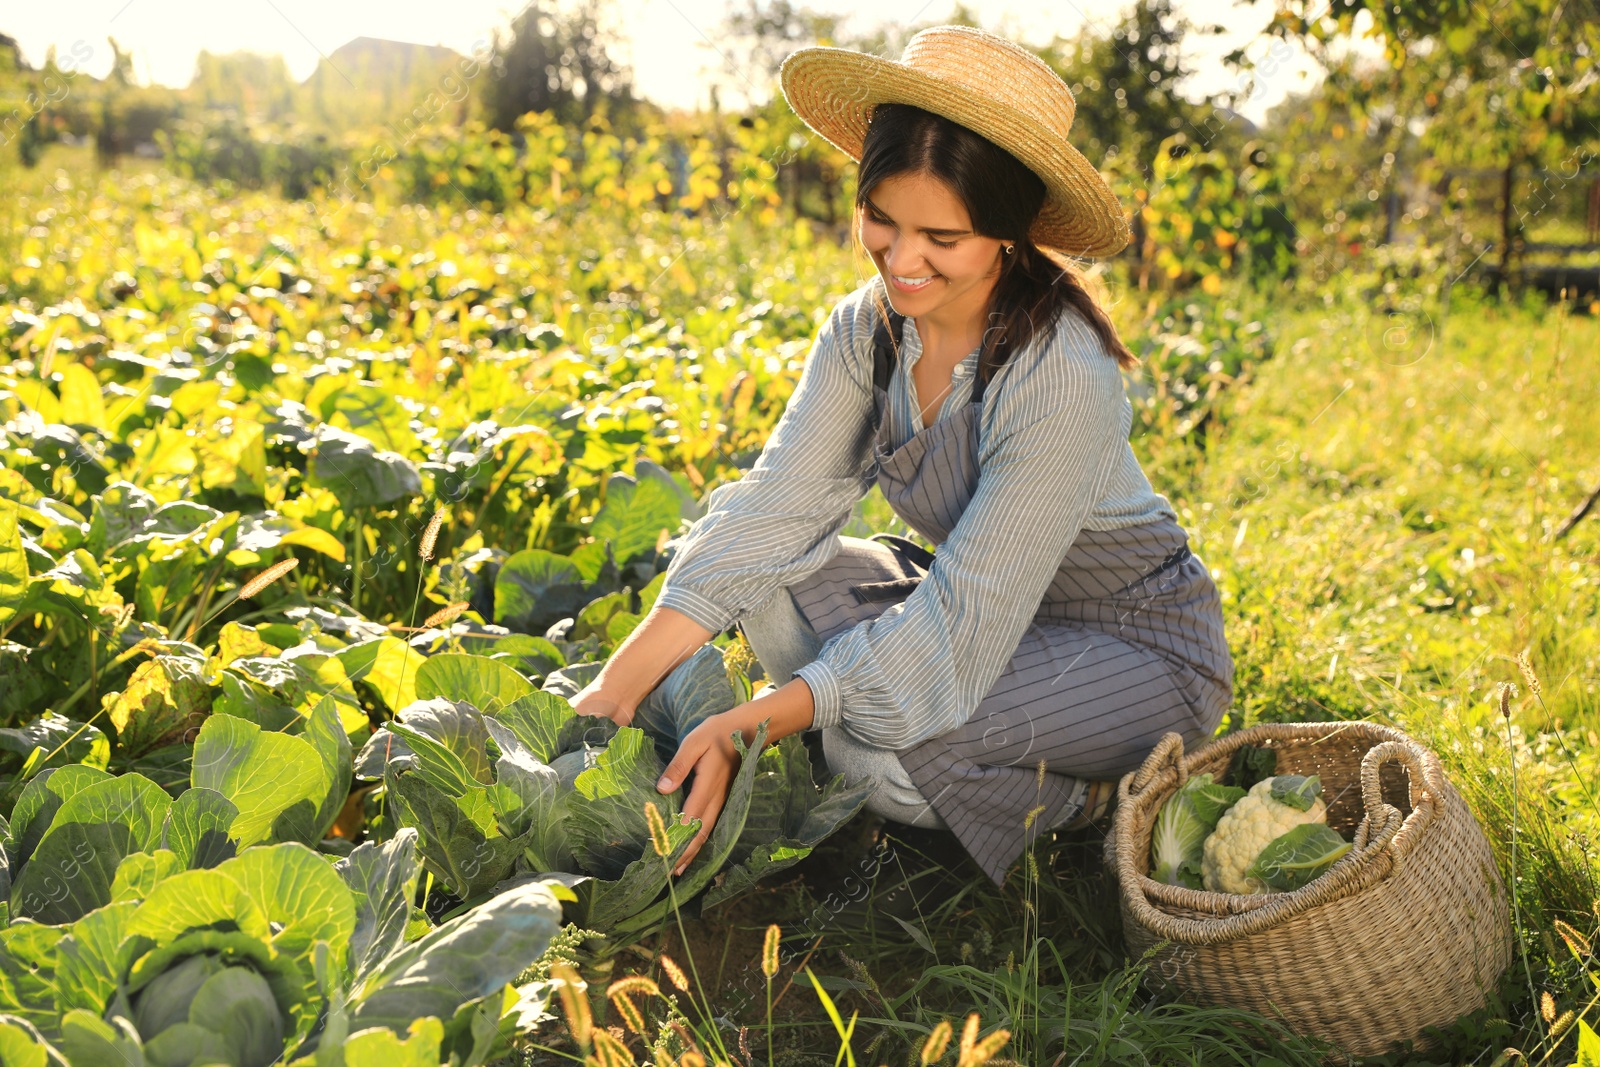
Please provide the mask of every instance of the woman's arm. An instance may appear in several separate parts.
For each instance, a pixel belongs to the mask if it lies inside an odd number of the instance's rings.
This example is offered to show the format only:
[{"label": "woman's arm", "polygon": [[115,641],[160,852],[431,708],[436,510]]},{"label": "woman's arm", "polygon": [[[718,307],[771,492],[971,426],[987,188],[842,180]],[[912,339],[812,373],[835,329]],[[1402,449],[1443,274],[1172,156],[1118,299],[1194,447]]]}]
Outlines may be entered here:
[{"label": "woman's arm", "polygon": [[820,568],[836,549],[835,533],[870,486],[872,393],[870,339],[875,311],[870,282],[842,299],[818,331],[794,393],[755,465],[738,480],[716,487],[707,498],[707,510],[680,542],[654,606],[631,636],[613,654],[597,679],[573,700],[580,712],[606,715],[625,725],[636,707],[668,673],[709,639],[767,604],[771,597]]},{"label": "woman's arm", "polygon": [[1069,312],[1047,345],[1020,353],[988,394],[977,489],[919,585],[901,604],[830,639],[815,661],[797,669],[815,696],[814,726],[843,724],[866,743],[900,750],[965,724],[1008,663],[1061,562],[1104,489],[1127,432],[1127,403],[1117,365],[1087,325]]}]

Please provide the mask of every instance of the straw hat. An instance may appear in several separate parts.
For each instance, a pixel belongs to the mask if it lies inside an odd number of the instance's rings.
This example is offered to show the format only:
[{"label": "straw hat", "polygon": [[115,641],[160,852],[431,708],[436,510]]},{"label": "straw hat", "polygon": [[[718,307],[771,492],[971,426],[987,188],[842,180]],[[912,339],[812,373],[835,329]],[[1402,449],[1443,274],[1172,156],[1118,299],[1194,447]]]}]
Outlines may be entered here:
[{"label": "straw hat", "polygon": [[1028,234],[1035,244],[1082,256],[1107,256],[1125,247],[1130,237],[1124,210],[1097,171],[1066,139],[1076,111],[1075,99],[1065,82],[1039,57],[1001,37],[966,26],[940,26],[922,30],[908,42],[899,61],[842,48],[806,46],[790,54],[779,67],[782,90],[790,106],[809,127],[859,163],[871,109],[883,101],[910,104],[947,117],[1010,152],[1044,181],[1048,194]]}]

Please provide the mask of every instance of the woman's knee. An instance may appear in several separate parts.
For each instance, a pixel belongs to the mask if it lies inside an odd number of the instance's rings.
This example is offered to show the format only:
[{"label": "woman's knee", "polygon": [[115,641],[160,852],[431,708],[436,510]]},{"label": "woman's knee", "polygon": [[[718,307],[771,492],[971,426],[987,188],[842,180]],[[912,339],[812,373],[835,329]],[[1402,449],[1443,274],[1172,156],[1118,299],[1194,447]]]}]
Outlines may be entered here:
[{"label": "woman's knee", "polygon": [[768,679],[778,686],[790,681],[799,667],[816,659],[822,643],[787,588],[780,588],[765,607],[740,621],[739,626]]}]

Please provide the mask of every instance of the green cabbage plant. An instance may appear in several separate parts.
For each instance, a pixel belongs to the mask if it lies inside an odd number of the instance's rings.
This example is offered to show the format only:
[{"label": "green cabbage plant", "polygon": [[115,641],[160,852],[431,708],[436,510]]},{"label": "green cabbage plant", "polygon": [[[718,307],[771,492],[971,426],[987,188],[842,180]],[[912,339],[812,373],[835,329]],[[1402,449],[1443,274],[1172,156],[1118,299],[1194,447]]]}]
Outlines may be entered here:
[{"label": "green cabbage plant", "polygon": [[[705,890],[704,905],[720,902],[800,860],[862,808],[871,787],[866,783],[848,789],[839,775],[821,789],[814,785],[808,751],[797,735],[766,748],[764,723],[753,746],[734,740],[744,758],[711,836],[668,894],[668,871],[698,830],[698,821],[678,822],[684,790],[662,795],[654,786],[681,739],[705,718],[734,706],[736,699],[718,648],[709,644],[667,676],[624,729],[603,718],[576,715],[566,698],[580,688],[588,665],[552,673],[544,690],[528,692],[486,715],[463,691],[411,704],[367,742],[356,761],[356,776],[382,780],[397,823],[420,831],[422,857],[436,877],[469,904],[514,879],[541,874],[564,873],[576,896],[569,909],[573,922],[609,935],[609,952],[668,916],[673,898],[681,905]],[[669,856],[656,853],[645,809],[652,802],[664,818]]]},{"label": "green cabbage plant", "polygon": [[113,900],[113,878],[121,862],[131,854],[166,849],[181,869],[213,867],[242,847],[291,841],[313,846],[324,838],[345,801],[351,779],[352,750],[334,701],[324,697],[297,736],[266,730],[244,719],[222,714],[208,716],[194,741],[189,787],[174,800],[158,783],[138,773],[113,774],[87,764],[45,768],[24,785],[8,820],[0,817],[0,889],[5,891],[5,914],[53,925],[72,922]]},{"label": "green cabbage plant", "polygon": [[[529,881],[490,898],[473,911],[417,937],[413,919],[419,868],[416,832],[405,828],[384,844],[365,844],[335,863],[296,841],[248,848],[210,868],[183,869],[180,855],[166,848],[130,853],[116,865],[110,901],[69,924],[50,926],[18,919],[0,934],[0,1010],[12,1028],[30,1030],[59,1050],[74,1067],[187,1067],[204,1064],[259,1067],[298,1056],[310,1063],[362,1062],[420,1032],[430,1037],[412,1049],[462,1064],[480,1064],[505,1048],[520,995],[507,985],[542,954],[561,925],[560,885]],[[437,1021],[417,1030],[417,1019]]]}]

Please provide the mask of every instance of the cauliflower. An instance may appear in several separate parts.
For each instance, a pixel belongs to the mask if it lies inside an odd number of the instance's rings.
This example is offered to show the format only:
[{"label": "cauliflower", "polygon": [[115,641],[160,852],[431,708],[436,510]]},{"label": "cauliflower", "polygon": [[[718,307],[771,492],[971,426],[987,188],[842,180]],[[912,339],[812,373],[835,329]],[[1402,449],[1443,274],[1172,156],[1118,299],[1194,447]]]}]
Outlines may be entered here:
[{"label": "cauliflower", "polygon": [[1249,873],[1258,856],[1273,841],[1298,826],[1310,823],[1326,823],[1326,806],[1321,797],[1321,784],[1318,776],[1279,775],[1258,782],[1222,815],[1215,830],[1205,840],[1202,856],[1203,885],[1206,890],[1242,894],[1258,894],[1272,891],[1265,882]]}]

